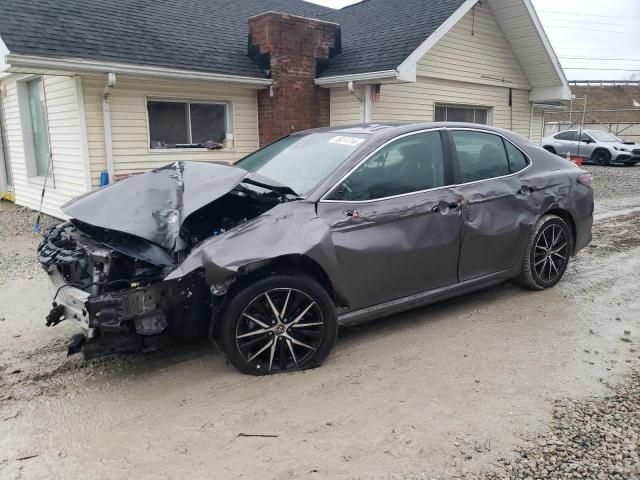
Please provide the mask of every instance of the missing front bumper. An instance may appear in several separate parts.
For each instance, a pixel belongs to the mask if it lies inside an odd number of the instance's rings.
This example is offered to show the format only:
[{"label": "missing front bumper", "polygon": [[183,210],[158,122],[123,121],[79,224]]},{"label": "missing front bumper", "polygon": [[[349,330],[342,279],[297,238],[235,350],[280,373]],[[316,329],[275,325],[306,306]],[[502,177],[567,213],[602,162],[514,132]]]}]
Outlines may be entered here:
[{"label": "missing front bumper", "polygon": [[191,341],[200,337],[210,319],[208,290],[202,277],[194,275],[180,279],[98,295],[94,295],[66,283],[56,267],[49,271],[50,282],[54,295],[53,307],[47,317],[47,326],[53,326],[64,320],[76,321],[84,332],[73,338],[69,347],[69,354],[82,352],[87,359],[125,352],[154,350],[167,344],[169,335],[174,339]]}]

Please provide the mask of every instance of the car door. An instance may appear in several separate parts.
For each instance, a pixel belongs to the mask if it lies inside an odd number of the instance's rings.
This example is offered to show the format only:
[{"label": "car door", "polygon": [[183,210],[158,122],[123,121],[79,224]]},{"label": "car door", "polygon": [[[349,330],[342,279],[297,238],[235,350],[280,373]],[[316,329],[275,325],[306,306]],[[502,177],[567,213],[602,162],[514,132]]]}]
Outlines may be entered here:
[{"label": "car door", "polygon": [[364,159],[318,202],[318,215],[328,223],[340,268],[344,275],[349,278],[349,302],[352,310],[374,305],[424,291],[454,284],[458,281],[457,270],[462,225],[458,198],[450,186],[452,174],[445,158],[440,129],[407,134],[386,143]]},{"label": "car door", "polygon": [[459,185],[455,189],[457,195],[463,199],[462,213],[463,227],[459,269],[460,282],[502,272],[506,273],[520,263],[530,230],[529,216],[520,211],[527,203],[518,201],[518,196],[525,196],[530,193],[522,184],[517,173],[527,167],[528,161],[523,153],[505,138],[496,133],[471,129],[453,129],[449,131],[456,168],[456,174]]},{"label": "car door", "polygon": [[595,148],[595,140],[591,136],[584,132],[583,131],[581,137],[580,135],[580,140],[577,144],[577,148],[575,152],[572,151],[572,155],[574,154],[583,157],[590,158]]},{"label": "car door", "polygon": [[571,149],[577,149],[577,138],[578,140],[577,132],[573,131],[564,131],[566,132],[561,132],[555,135],[553,145],[558,155],[565,156],[570,152],[574,155],[574,151]]}]

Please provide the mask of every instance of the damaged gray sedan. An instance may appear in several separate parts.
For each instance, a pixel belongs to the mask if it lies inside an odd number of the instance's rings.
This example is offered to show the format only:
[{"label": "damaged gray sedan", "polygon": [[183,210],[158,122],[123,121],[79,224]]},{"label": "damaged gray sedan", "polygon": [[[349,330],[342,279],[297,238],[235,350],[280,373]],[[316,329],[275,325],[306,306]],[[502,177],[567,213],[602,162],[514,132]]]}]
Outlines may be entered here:
[{"label": "damaged gray sedan", "polygon": [[234,166],[212,163],[180,162],[130,178],[71,201],[63,209],[71,220],[48,231],[38,250],[38,258],[50,276],[54,289],[53,307],[46,320],[49,326],[66,319],[77,321],[84,331],[71,342],[70,353],[82,351],[87,359],[118,352],[153,350],[174,341],[216,340],[239,371],[258,375],[316,367],[326,358],[336,341],[338,326],[359,323],[511,280],[536,290],[552,287],[562,278],[571,257],[591,241],[593,194],[589,174],[513,133],[480,125],[436,123],[406,126],[370,125],[320,129],[292,134],[244,158]]}]

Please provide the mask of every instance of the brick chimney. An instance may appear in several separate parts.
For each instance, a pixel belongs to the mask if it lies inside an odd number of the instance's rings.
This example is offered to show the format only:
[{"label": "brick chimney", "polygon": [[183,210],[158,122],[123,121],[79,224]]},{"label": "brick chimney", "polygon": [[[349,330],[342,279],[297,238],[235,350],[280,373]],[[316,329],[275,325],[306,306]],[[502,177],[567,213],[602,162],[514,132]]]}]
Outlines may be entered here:
[{"label": "brick chimney", "polygon": [[334,55],[341,53],[341,33],[340,26],[334,23],[280,13],[268,12],[249,19],[249,55],[273,80],[273,87],[259,91],[257,95],[260,145],[262,146],[292,132],[329,125],[330,118],[329,101],[330,90],[315,86],[314,80]]}]

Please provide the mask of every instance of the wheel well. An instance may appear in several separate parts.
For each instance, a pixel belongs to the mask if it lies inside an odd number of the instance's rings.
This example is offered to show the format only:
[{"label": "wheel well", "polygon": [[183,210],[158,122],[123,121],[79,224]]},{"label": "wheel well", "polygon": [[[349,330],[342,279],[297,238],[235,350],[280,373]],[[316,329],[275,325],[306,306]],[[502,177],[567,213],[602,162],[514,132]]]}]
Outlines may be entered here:
[{"label": "wheel well", "polygon": [[237,281],[232,286],[236,288],[242,288],[247,284],[255,281],[260,278],[278,273],[300,273],[308,275],[322,285],[334,301],[338,307],[346,303],[338,297],[331,281],[328,275],[325,271],[316,261],[305,255],[297,254],[291,254],[278,257],[260,263],[244,275],[239,276]]},{"label": "wheel well", "polygon": [[571,231],[572,238],[575,247],[575,243],[577,234],[576,225],[574,220],[572,216],[568,211],[562,209],[556,208],[558,209],[552,209],[546,212],[546,214],[550,214],[555,215],[563,219],[569,226]]},{"label": "wheel well", "polygon": [[593,150],[595,151],[592,152],[592,156],[597,153],[602,151],[605,152],[611,156],[612,156],[611,152],[607,149],[602,147],[599,147]]},{"label": "wheel well", "polygon": [[545,145],[543,148],[551,153],[556,154],[556,152],[555,148],[551,146]]}]

